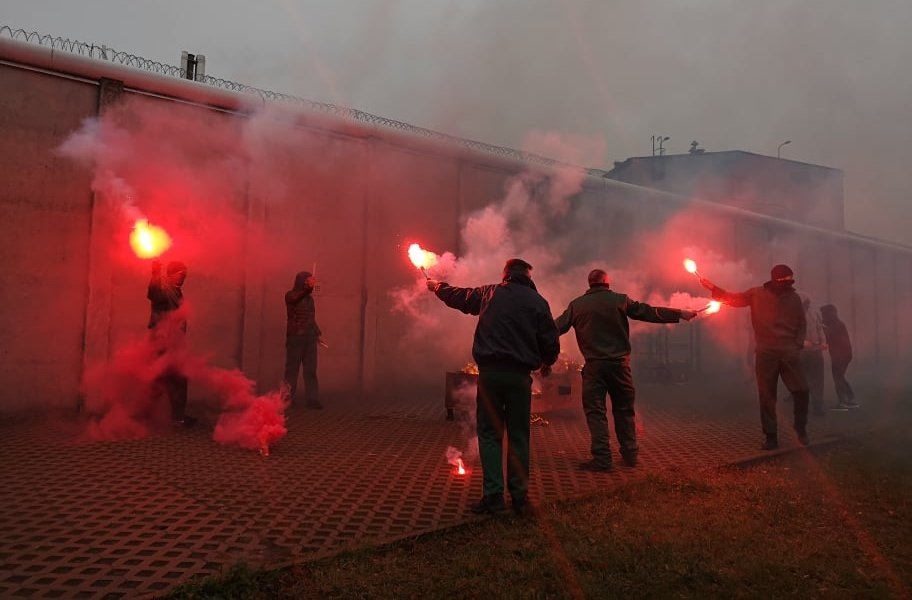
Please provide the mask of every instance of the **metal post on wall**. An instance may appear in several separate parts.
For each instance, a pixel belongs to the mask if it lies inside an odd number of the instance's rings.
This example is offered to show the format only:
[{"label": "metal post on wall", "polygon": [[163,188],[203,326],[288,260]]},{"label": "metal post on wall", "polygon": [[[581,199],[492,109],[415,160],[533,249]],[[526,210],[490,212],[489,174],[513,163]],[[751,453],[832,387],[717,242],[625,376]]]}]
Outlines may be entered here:
[{"label": "metal post on wall", "polygon": [[[112,314],[113,278],[110,244],[114,236],[114,217],[111,209],[98,192],[90,191],[90,212],[85,311],[83,322],[83,341],[82,370],[92,364],[105,361],[110,357],[110,338]],[[101,116],[121,99],[124,93],[123,81],[101,78],[99,84],[97,115]],[[84,399],[81,394],[77,394],[75,412],[81,412],[84,407]]]}]

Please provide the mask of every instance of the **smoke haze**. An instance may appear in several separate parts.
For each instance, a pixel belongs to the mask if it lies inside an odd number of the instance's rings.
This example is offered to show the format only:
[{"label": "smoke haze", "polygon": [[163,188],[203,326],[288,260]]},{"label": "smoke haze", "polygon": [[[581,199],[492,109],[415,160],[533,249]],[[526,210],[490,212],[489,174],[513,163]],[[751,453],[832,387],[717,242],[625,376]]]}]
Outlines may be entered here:
[{"label": "smoke haze", "polygon": [[546,3],[526,1],[435,3],[407,0],[373,2],[369,7],[345,3],[266,1],[254,5],[239,1],[183,3],[170,0],[147,6],[129,6],[110,0],[60,4],[51,0],[5,3],[3,24],[100,44],[169,64],[178,64],[181,49],[206,55],[208,74],[268,89],[350,107],[480,141],[518,148],[533,130],[604,139],[605,161],[584,165],[610,169],[611,161],[650,154],[650,136],[669,136],[668,153],[682,153],[694,139],[709,151],[739,149],[773,156],[783,141],[782,157],[845,170],[847,228],[865,234],[912,245],[906,225],[912,217],[912,206],[906,201],[912,180],[904,155],[912,135],[905,113],[912,97],[912,82],[902,75],[912,56],[907,30],[912,24],[912,3],[887,0],[860,3],[853,0],[772,0],[764,3],[646,0],[634,3],[608,3],[586,0]]}]

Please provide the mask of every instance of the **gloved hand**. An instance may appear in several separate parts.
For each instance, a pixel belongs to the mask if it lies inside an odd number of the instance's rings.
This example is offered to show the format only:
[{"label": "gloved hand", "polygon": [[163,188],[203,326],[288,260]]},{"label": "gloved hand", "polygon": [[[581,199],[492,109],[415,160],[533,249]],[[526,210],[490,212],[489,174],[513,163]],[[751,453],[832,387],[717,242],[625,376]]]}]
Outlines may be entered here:
[{"label": "gloved hand", "polygon": [[702,286],[708,290],[712,291],[715,287],[715,285],[707,279],[701,276],[700,276],[698,280],[701,285]]},{"label": "gloved hand", "polygon": [[680,318],[686,321],[690,321],[697,316],[697,312],[690,310],[683,309],[679,312],[681,313]]},{"label": "gloved hand", "polygon": [[427,279],[426,282],[427,287],[429,291],[436,292],[440,285],[440,282],[437,281],[432,279]]}]

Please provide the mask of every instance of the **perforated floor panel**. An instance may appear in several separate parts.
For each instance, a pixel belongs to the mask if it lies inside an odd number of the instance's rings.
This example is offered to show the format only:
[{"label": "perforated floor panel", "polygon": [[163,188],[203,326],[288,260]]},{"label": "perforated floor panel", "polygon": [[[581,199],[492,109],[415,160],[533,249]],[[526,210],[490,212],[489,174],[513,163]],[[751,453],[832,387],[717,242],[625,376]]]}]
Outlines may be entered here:
[{"label": "perforated floor panel", "polygon": [[[444,455],[450,445],[466,452],[473,429],[461,415],[447,421],[442,397],[387,402],[380,408],[340,399],[321,411],[295,409],[289,412],[289,434],[266,456],[211,441],[211,422],[136,442],[78,443],[79,423],[74,419],[49,422],[3,420],[0,425],[0,598],[130,598],[155,596],[196,575],[216,575],[241,559],[252,565],[277,566],[451,526],[473,518],[465,508],[481,494],[481,472],[477,460],[467,459],[468,475],[458,477]],[[577,465],[588,458],[589,438],[580,409],[544,414],[545,422],[532,424],[532,474],[530,494],[534,502],[573,497],[658,470],[696,468],[735,462],[758,455],[761,437],[755,396],[749,387],[732,398],[704,398],[681,386],[641,388],[639,402],[640,464],[635,470],[619,466],[609,475],[577,471]],[[809,430],[815,443],[875,425],[888,408],[882,403],[811,420]],[[785,403],[780,403],[782,448],[795,448]]]}]

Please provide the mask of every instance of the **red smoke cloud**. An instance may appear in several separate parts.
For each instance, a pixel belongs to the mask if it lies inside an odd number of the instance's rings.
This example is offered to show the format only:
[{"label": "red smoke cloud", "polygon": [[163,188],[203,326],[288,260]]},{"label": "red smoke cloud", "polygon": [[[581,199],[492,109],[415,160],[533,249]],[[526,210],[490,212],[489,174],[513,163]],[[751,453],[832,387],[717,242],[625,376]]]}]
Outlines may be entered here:
[{"label": "red smoke cloud", "polygon": [[[82,383],[84,408],[89,417],[85,432],[86,439],[93,441],[140,439],[166,430],[171,424],[169,399],[158,388],[156,382],[163,374],[172,371],[187,377],[197,397],[200,389],[214,395],[221,411],[212,438],[217,442],[265,452],[287,433],[284,411],[287,404],[278,391],[258,397],[254,392],[254,383],[236,369],[225,369],[207,365],[207,358],[191,354],[176,326],[160,323],[153,334],[119,347],[110,361],[86,368]],[[173,325],[186,317],[186,307],[167,316]],[[189,411],[195,409],[191,401]]]}]

